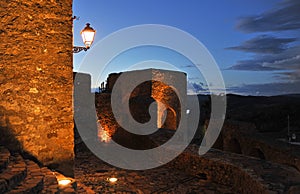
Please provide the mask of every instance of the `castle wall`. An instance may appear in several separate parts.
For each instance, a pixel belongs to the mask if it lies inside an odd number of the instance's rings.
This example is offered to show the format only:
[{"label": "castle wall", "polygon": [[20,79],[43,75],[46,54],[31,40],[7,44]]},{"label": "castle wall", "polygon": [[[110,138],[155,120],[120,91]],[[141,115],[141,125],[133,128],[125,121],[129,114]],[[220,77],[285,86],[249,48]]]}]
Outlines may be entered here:
[{"label": "castle wall", "polygon": [[[139,70],[127,72],[123,72],[122,74],[110,74],[107,83],[115,83],[120,75],[125,76],[126,80],[121,81],[118,89],[120,100],[123,105],[128,103],[131,115],[123,114],[119,121],[129,122],[129,116],[132,116],[135,121],[142,124],[152,121],[150,124],[156,128],[163,128],[176,130],[181,122],[181,127],[186,127],[185,105],[186,103],[186,74],[181,72],[153,69],[148,69],[144,70]],[[122,129],[123,125],[117,122],[117,121],[111,107],[111,93],[102,93],[96,96],[96,104],[99,122],[108,135],[113,138],[118,136],[118,134],[122,134],[120,139],[124,138],[127,135],[129,139],[133,139],[133,135],[126,133],[124,129]],[[120,106],[116,106],[121,114],[125,112]],[[149,108],[155,100],[158,104],[154,107]],[[109,86],[107,91],[112,91],[114,84]],[[131,85],[135,85],[137,86],[130,91]],[[152,118],[150,111],[154,111],[152,116],[157,118]],[[141,83],[139,83],[142,78],[146,79]],[[129,127],[134,125],[129,124]],[[147,130],[145,127],[143,130]],[[140,135],[139,138],[143,138]]]},{"label": "castle wall", "polygon": [[41,162],[63,172],[67,175],[73,175],[73,165],[74,151],[72,93],[73,89],[72,58],[72,49],[73,45],[72,36],[72,0],[47,1],[33,0],[4,0],[0,2],[0,34],[1,38],[0,51],[0,125],[0,144],[6,144],[9,149],[13,150],[24,151],[35,157]]}]

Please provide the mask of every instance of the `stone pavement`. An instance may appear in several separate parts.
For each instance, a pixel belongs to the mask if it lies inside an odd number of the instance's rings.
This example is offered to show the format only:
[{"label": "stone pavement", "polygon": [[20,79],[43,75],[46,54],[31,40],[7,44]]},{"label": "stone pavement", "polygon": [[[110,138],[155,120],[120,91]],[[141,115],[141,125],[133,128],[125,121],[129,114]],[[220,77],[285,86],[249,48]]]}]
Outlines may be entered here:
[{"label": "stone pavement", "polygon": [[[179,156],[174,160],[160,167],[153,169],[141,171],[135,171],[119,169],[105,163],[93,155],[82,143],[76,147],[75,174],[75,179],[68,178],[71,182],[65,186],[59,185],[58,181],[67,177],[43,167],[32,161],[24,158],[20,155],[16,153],[11,153],[5,148],[0,145],[0,193],[98,193],[140,194],[161,193],[191,193],[281,193],[300,194],[300,173],[295,168],[280,164],[273,163],[255,158],[211,149],[206,155],[199,156],[197,152],[198,148],[196,145],[191,145]],[[118,178],[114,184],[109,181],[110,178]]]},{"label": "stone pavement", "polygon": [[[208,153],[202,156],[197,155],[198,147],[195,145],[191,145],[182,154],[172,161],[167,164],[157,168],[143,171],[134,171],[119,169],[109,165],[97,158],[85,148],[76,153],[75,172],[75,176],[76,180],[83,183],[95,192],[100,193],[139,194],[143,193],[147,194],[154,193],[232,193],[285,193],[296,194],[300,193],[300,172],[291,167],[237,154],[211,149]],[[119,180],[115,183],[111,183],[107,180],[113,176]]]},{"label": "stone pavement", "polygon": [[52,171],[45,167],[41,167],[33,161],[23,158],[20,154],[16,153],[11,153],[4,147],[0,145],[0,193],[16,194],[25,193],[29,194],[42,193],[48,194],[49,193],[94,193],[83,184],[74,182],[74,185],[60,186],[58,183],[57,177],[59,173]]},{"label": "stone pavement", "polygon": [[[97,193],[108,193],[131,194],[135,193],[139,194],[143,193],[147,194],[154,193],[205,193],[232,193],[229,187],[212,182],[204,176],[192,176],[189,174],[179,170],[174,169],[171,165],[165,165],[161,167],[153,169],[141,171],[135,171],[119,169],[111,166],[105,163],[87,151],[77,153],[75,163],[75,176],[76,180],[83,183]],[[110,183],[108,179],[114,177],[118,179],[116,183]]]}]

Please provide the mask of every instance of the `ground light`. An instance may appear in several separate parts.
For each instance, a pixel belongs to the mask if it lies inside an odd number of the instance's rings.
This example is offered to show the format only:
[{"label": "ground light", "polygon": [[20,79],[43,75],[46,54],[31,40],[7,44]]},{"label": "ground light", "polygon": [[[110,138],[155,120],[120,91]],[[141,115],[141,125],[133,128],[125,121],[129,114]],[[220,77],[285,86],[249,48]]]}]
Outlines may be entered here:
[{"label": "ground light", "polygon": [[68,179],[61,179],[63,180],[58,180],[59,185],[64,186],[65,186],[71,183],[72,181]]},{"label": "ground light", "polygon": [[114,177],[112,177],[108,179],[109,182],[113,184],[117,182],[118,179]]}]

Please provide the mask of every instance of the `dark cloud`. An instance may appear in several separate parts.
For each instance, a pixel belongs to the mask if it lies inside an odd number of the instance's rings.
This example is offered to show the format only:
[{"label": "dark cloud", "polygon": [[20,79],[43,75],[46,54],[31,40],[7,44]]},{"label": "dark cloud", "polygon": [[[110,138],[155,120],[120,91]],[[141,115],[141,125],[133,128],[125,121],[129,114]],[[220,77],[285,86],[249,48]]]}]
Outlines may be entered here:
[{"label": "dark cloud", "polygon": [[266,67],[262,65],[261,61],[257,60],[242,60],[240,61],[239,61],[234,65],[226,69],[227,70],[233,70],[250,71],[273,71],[278,70],[278,69],[270,67]]},{"label": "dark cloud", "polygon": [[199,80],[201,78],[199,77],[190,77],[187,79],[192,80]]},{"label": "dark cloud", "polygon": [[240,18],[238,22],[236,28],[244,32],[259,32],[278,31],[282,31],[300,29],[300,16],[299,12],[300,8],[300,1],[298,0],[286,0],[281,3],[278,8],[265,12],[259,15]]},{"label": "dark cloud", "polygon": [[239,46],[232,47],[226,48],[228,49],[241,51],[248,52],[267,54],[270,53],[279,53],[283,51],[287,48],[287,44],[293,42],[297,40],[296,38],[278,38],[271,36],[266,35],[263,35],[256,37],[247,41],[246,41]]},{"label": "dark cloud", "polygon": [[205,84],[200,82],[188,82],[187,85],[187,89],[188,93],[199,93],[205,91],[207,91],[206,87],[205,89]]},{"label": "dark cloud", "polygon": [[188,64],[186,65],[181,65],[180,68],[197,68],[198,65],[198,67],[202,65],[200,64],[195,65],[193,64]]},{"label": "dark cloud", "polygon": [[284,82],[276,83],[256,84],[252,84],[239,86],[237,87],[233,87],[227,88],[227,93],[233,93],[245,95],[251,94],[268,96],[277,95],[287,94],[291,94],[300,93],[300,81],[295,81],[297,82]]},{"label": "dark cloud", "polygon": [[[226,69],[229,70],[237,70],[258,71],[280,71],[284,70],[295,71],[297,74],[300,70],[300,46],[296,46],[287,49],[284,51],[275,55],[276,54],[262,55],[256,55],[253,59],[249,60],[243,60],[239,61],[234,65]],[[288,78],[288,76],[284,76],[283,78]]]},{"label": "dark cloud", "polygon": [[300,45],[286,49],[284,52],[282,52],[276,55],[270,55],[264,56],[260,58],[261,62],[263,62],[264,66],[271,67],[283,70],[299,70],[300,68]]},{"label": "dark cloud", "polygon": [[[244,94],[269,95],[274,95],[296,93],[300,93],[300,45],[293,44],[293,46],[287,44],[294,42],[296,43],[297,39],[295,38],[281,38],[268,35],[261,35],[244,42],[238,46],[227,48],[228,49],[236,50],[245,52],[256,53],[251,59],[238,61],[232,66],[226,69],[229,70],[260,71],[272,71],[276,80],[278,80],[278,83],[256,84],[248,84],[236,87],[227,88],[229,92]],[[294,31],[295,33],[300,32],[300,0],[285,0],[278,4],[276,8],[265,12],[259,15],[240,18],[236,26],[238,30],[249,33],[254,32],[275,32]]]},{"label": "dark cloud", "polygon": [[[283,72],[276,73],[278,74],[275,76],[274,77],[278,79],[284,80],[288,80],[292,82],[296,82],[300,80],[300,70],[297,71]],[[300,85],[299,86],[300,88]]]},{"label": "dark cloud", "polygon": [[195,68],[195,66],[193,65],[184,65],[180,66],[180,68]]}]

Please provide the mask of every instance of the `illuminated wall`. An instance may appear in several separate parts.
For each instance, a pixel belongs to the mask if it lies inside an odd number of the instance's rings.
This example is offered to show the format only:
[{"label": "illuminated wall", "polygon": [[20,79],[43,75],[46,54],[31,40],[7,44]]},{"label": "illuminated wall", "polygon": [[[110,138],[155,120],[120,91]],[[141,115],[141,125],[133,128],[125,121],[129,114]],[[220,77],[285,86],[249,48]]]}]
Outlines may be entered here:
[{"label": "illuminated wall", "polygon": [[11,150],[21,150],[26,152],[35,157],[44,164],[57,169],[63,172],[67,175],[73,175],[73,169],[74,147],[72,93],[73,89],[72,58],[72,0],[9,0],[0,1],[0,33],[1,37],[0,52],[0,94],[0,143],[5,145]]},{"label": "illuminated wall", "polygon": [[[186,83],[187,81],[186,74],[182,72],[154,69],[147,69],[145,70],[141,70],[125,72],[117,74],[116,73],[112,74],[108,77],[108,83],[114,83],[112,84],[108,84],[107,93],[103,93],[96,96],[96,104],[98,111],[98,115],[99,121],[105,131],[107,131],[108,135],[113,137],[122,126],[119,125],[115,119],[114,115],[111,108],[111,94],[108,92],[112,91],[114,84],[120,75],[126,76],[127,81],[120,82],[120,96],[122,100],[122,104],[129,104],[130,112],[131,116],[139,123],[147,123],[151,118],[149,112],[149,108],[155,100],[157,103],[155,116],[157,117],[153,124],[158,128],[163,128],[176,130],[178,128],[180,121],[182,126],[186,126],[186,117],[185,113],[186,105]],[[132,91],[127,91],[129,82],[136,82],[137,78],[137,75],[143,75],[153,81],[146,81],[139,84]],[[128,95],[128,92],[130,92],[129,102],[124,99],[124,96]],[[126,117],[129,116],[125,114],[122,120],[127,121]],[[165,83],[171,83],[169,85]]]}]

